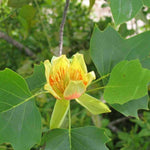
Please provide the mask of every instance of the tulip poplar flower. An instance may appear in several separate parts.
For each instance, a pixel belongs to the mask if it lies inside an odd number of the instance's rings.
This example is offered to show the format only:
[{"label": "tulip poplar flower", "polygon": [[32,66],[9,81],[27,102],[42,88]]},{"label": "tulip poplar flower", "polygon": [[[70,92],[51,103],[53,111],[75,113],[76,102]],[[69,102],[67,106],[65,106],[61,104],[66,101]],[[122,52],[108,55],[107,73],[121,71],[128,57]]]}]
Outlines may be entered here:
[{"label": "tulip poplar flower", "polygon": [[50,64],[49,60],[44,61],[45,71],[46,78],[47,82],[44,87],[44,89],[48,91],[57,99],[55,104],[50,123],[50,127],[51,129],[55,128],[59,128],[62,124],[65,117],[68,111],[70,103],[71,102],[69,101],[74,99],[80,104],[87,109],[87,110],[96,115],[97,114],[110,112],[110,109],[105,104],[93,97],[87,94],[85,94],[86,89],[95,78],[95,74],[93,71],[88,73],[86,65],[84,61],[83,55],[78,53],[74,55],[73,55],[72,59],[67,59],[65,55],[61,55],[60,57],[53,57]]}]

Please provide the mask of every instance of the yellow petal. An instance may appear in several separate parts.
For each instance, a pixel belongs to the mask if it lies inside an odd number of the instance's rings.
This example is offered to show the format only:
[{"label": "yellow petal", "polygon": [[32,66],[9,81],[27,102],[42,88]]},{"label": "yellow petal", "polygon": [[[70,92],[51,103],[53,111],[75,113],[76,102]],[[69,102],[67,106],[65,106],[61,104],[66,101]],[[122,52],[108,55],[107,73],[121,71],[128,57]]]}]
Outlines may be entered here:
[{"label": "yellow petal", "polygon": [[94,71],[89,72],[87,75],[86,75],[88,83],[87,82],[87,87],[95,78],[96,80],[96,77]]},{"label": "yellow petal", "polygon": [[64,98],[68,100],[74,99],[79,97],[84,93],[86,89],[85,86],[82,81],[73,81],[71,80],[68,85],[64,92]]},{"label": "yellow petal", "polygon": [[46,85],[45,83],[44,89],[50,92],[55,98],[60,99],[61,99],[58,95],[52,88],[48,82]]},{"label": "yellow petal", "polygon": [[83,95],[76,99],[76,101],[84,107],[90,112],[95,115],[103,113],[106,113],[111,112],[111,111],[106,104],[103,103],[99,100],[98,100],[95,98],[87,94],[83,94]]},{"label": "yellow petal", "polygon": [[70,63],[71,62],[67,59],[65,55],[61,55],[60,57],[54,57],[52,61],[52,65],[56,68],[61,66],[65,67],[65,66],[69,67]]},{"label": "yellow petal", "polygon": [[67,114],[69,107],[69,105],[70,101],[64,100],[56,100],[56,101],[52,115],[50,122],[50,129],[59,128],[60,128],[65,118],[65,117]]},{"label": "yellow petal", "polygon": [[53,59],[51,72],[49,73],[53,76],[54,76],[59,73],[61,73],[61,78],[63,78],[63,79],[65,83],[65,84],[69,82],[69,76],[68,69],[69,71],[70,61],[65,57],[67,56],[63,55],[59,57],[56,57]]},{"label": "yellow petal", "polygon": [[51,62],[50,64],[49,60],[45,60],[44,62],[45,70],[45,74],[47,82],[49,82],[49,78],[51,67]]},{"label": "yellow petal", "polygon": [[87,73],[87,69],[84,59],[83,54],[80,54],[78,53],[74,55],[72,61],[72,65],[77,66],[81,66],[77,68],[82,68],[82,69],[84,73]]},{"label": "yellow petal", "polygon": [[51,60],[51,64],[53,64],[53,61],[59,57],[53,56]]}]

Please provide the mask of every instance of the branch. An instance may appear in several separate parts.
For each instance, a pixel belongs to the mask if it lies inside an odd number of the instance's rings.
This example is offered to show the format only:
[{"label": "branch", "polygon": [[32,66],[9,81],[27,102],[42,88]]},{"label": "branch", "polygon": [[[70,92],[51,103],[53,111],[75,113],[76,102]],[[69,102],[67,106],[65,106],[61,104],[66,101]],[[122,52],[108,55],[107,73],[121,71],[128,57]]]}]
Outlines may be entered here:
[{"label": "branch", "polygon": [[22,52],[24,51],[26,54],[27,55],[31,57],[35,57],[35,54],[28,48],[23,45],[17,41],[11,38],[11,37],[0,31],[0,39],[4,39],[5,40],[9,43],[16,47]]},{"label": "branch", "polygon": [[67,12],[69,5],[70,0],[66,0],[65,9],[64,7],[63,17],[60,27],[60,34],[59,39],[60,37],[59,46],[59,55],[62,55],[63,45],[63,34],[65,22],[66,20]]},{"label": "branch", "polygon": [[115,125],[121,122],[123,122],[133,117],[122,117],[124,118],[120,118],[109,123],[108,128],[109,128],[114,132],[119,132],[120,131]]},{"label": "branch", "polygon": [[116,133],[120,131],[117,127],[110,124],[107,126],[111,131],[112,131]]}]

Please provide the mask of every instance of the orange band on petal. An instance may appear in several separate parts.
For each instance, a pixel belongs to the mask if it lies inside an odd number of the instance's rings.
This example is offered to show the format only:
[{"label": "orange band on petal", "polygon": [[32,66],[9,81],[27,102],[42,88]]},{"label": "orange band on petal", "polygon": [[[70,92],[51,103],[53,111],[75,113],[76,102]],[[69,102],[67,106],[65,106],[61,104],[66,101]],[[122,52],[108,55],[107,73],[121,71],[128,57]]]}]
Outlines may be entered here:
[{"label": "orange band on petal", "polygon": [[75,99],[81,96],[83,94],[79,93],[73,93],[73,94],[66,97],[64,98],[67,100]]}]

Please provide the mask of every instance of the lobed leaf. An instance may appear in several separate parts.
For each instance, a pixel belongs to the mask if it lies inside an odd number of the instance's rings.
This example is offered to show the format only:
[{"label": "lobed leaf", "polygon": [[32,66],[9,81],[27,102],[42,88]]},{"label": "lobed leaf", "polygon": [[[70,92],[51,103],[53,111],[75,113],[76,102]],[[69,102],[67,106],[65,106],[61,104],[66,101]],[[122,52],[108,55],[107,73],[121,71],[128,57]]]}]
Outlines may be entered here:
[{"label": "lobed leaf", "polygon": [[[57,129],[50,131],[47,135],[46,147],[45,150],[66,150],[108,150],[108,149],[105,145],[106,141],[107,143],[109,139],[105,134],[105,133],[104,129],[100,129],[95,127],[84,127],[80,128],[76,128],[71,130],[71,133],[69,133],[69,130],[65,129]],[[70,137],[70,141],[69,139]]]},{"label": "lobed leaf", "polygon": [[[111,27],[109,26],[106,30],[102,32],[96,26],[94,29],[90,44],[90,53],[94,63],[100,75],[103,76],[111,72],[115,65],[123,60],[130,60],[137,59],[137,57],[142,65],[142,67],[150,69],[150,56],[149,58],[150,50],[150,43],[148,39],[150,38],[150,32],[145,32],[143,33],[128,39],[125,39],[121,38],[117,31],[116,31]],[[136,106],[136,100],[132,99],[131,104],[135,104],[135,107],[131,108],[132,107],[129,100],[128,103],[125,99],[125,104],[114,104],[118,102],[116,101],[112,106],[120,112],[125,115],[137,116],[137,109],[147,109],[148,105],[147,100],[144,99],[143,101],[139,99],[137,99],[138,104]],[[106,85],[108,81],[109,80],[103,79],[104,86],[105,85]],[[126,96],[126,93],[123,94]]]},{"label": "lobed leaf", "polygon": [[[150,36],[150,32],[148,31],[128,39],[125,39],[121,38],[117,31],[116,31],[111,27],[109,26],[106,30],[102,32],[96,27],[95,26],[94,30],[90,43],[90,54],[93,61],[98,71],[101,76],[105,75],[111,72],[111,71],[116,64],[123,60],[128,60],[139,59],[143,67],[148,68],[150,69],[150,60],[149,56],[150,52],[150,44],[149,40]],[[105,85],[107,82],[107,80],[103,80]]]},{"label": "lobed leaf", "polygon": [[111,105],[114,109],[118,111],[124,115],[128,117],[128,116],[132,116],[138,118],[138,111],[139,109],[143,109],[147,110],[149,109],[148,106],[149,98],[148,96],[144,96],[144,97],[134,100],[132,100],[128,102],[123,104],[124,105],[116,104],[111,104]]},{"label": "lobed leaf", "polygon": [[21,76],[9,69],[5,69],[4,71],[0,71],[0,112],[6,111],[15,107],[29,100],[32,96],[27,85],[25,81]]},{"label": "lobed leaf", "polygon": [[142,68],[140,63],[139,60],[133,60],[129,61],[123,61],[116,65],[113,69],[111,73],[110,79],[108,83],[104,92],[104,98],[108,103],[112,104],[116,103],[119,104],[123,104],[129,101],[134,99],[138,99],[146,95],[147,95],[148,91],[147,87],[148,83],[150,80],[150,70],[144,69]]},{"label": "lobed leaf", "polygon": [[70,150],[69,135],[69,133],[67,129],[56,129],[52,130],[47,134],[45,138],[47,139],[46,141],[46,145],[45,150],[55,150],[53,149],[57,150],[61,150],[59,149],[64,150]]},{"label": "lobed leaf", "polygon": [[123,23],[133,18],[134,16],[135,18],[135,16],[142,7],[143,5],[142,0],[110,0],[110,5],[113,17],[116,25]]},{"label": "lobed leaf", "polygon": [[29,150],[33,145],[38,143],[40,142],[41,134],[41,117],[39,112],[37,108],[36,107],[35,103],[33,100],[25,103],[6,112],[0,113],[0,144],[3,143],[8,143],[12,144],[13,148],[16,150]]},{"label": "lobed leaf", "polygon": [[26,83],[27,81],[30,90],[33,91],[37,89],[39,89],[45,86],[43,85],[46,83],[45,72],[44,64],[42,63],[39,65],[35,65],[34,68],[34,73],[30,76],[27,78],[26,79]]}]

